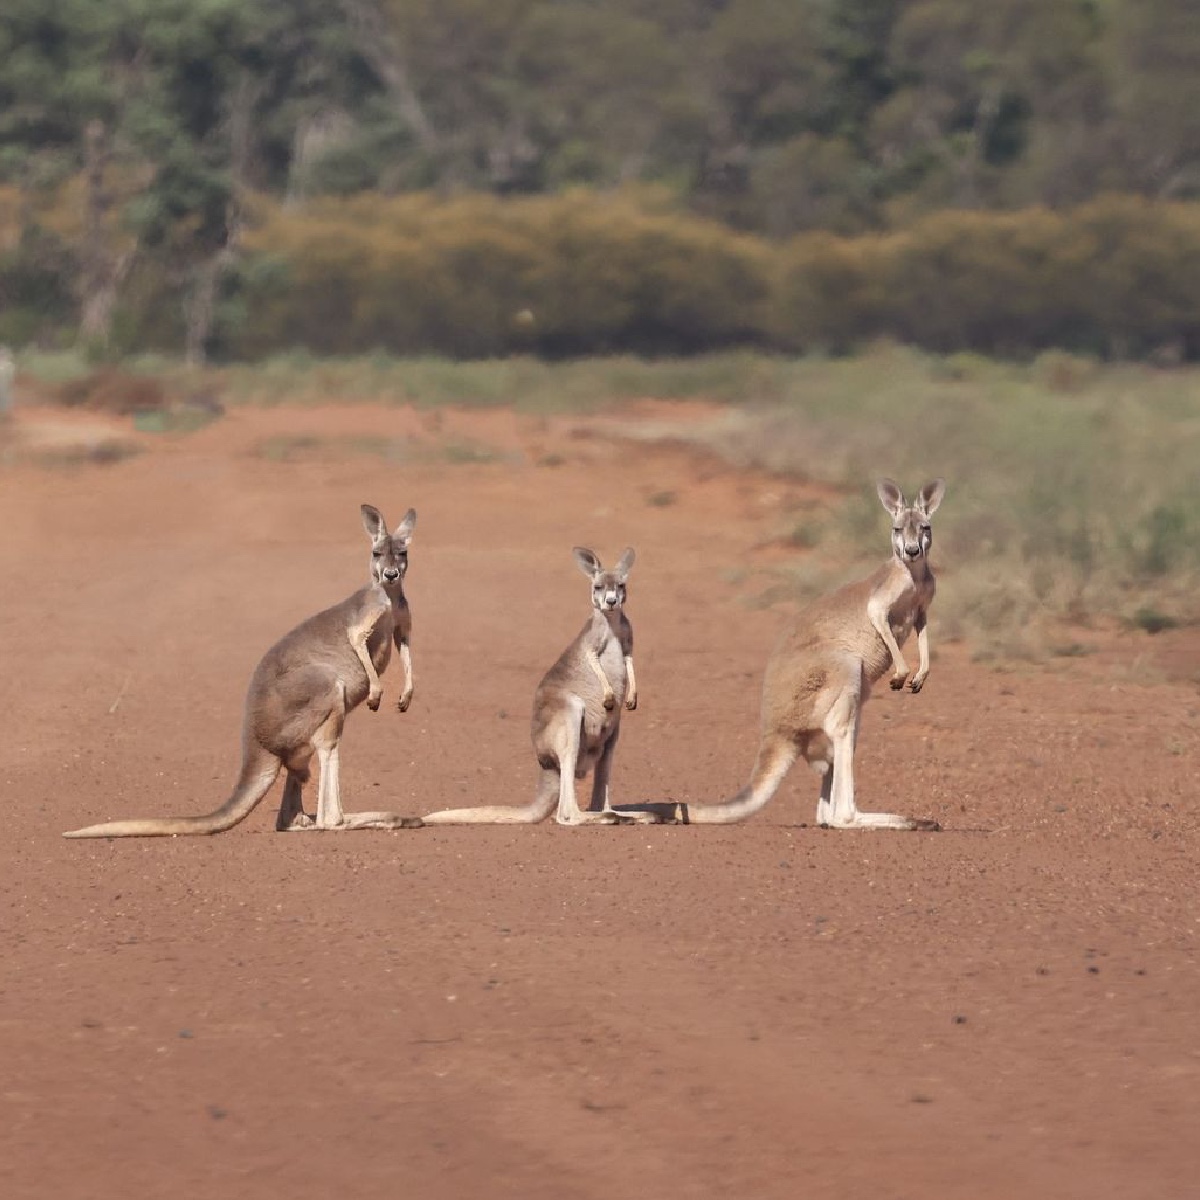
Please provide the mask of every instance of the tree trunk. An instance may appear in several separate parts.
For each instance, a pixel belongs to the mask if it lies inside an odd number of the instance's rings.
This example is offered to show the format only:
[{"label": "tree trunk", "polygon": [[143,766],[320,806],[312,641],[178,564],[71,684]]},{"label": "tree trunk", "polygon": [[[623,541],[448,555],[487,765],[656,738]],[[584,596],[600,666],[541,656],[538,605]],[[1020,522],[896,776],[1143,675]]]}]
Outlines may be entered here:
[{"label": "tree trunk", "polygon": [[1003,89],[999,83],[992,82],[985,84],[977,106],[972,129],[970,153],[962,163],[963,172],[956,201],[960,205],[971,208],[979,206],[982,201],[981,183],[986,162],[987,140],[1000,110]]},{"label": "tree trunk", "polygon": [[394,35],[378,7],[378,0],[340,0],[341,7],[351,25],[359,52],[379,77],[395,101],[399,110],[424,152],[432,157],[439,153],[440,140],[412,84],[404,57]]},{"label": "tree trunk", "polygon": [[251,146],[251,123],[254,107],[264,87],[255,81],[248,71],[243,71],[234,90],[229,114],[230,158],[230,191],[225,214],[225,231],[223,244],[196,269],[192,288],[184,303],[185,329],[185,361],[189,367],[203,367],[207,361],[207,348],[211,337],[220,287],[224,275],[238,259],[245,220],[244,203]]},{"label": "tree trunk", "polygon": [[0,420],[5,420],[11,410],[14,398],[13,393],[15,377],[15,364],[10,351],[6,346],[0,346]]},{"label": "tree trunk", "polygon": [[207,361],[207,347],[212,333],[218,292],[224,273],[236,258],[236,251],[228,244],[197,268],[193,285],[184,305],[186,335],[185,342],[185,362],[190,367],[203,367]]},{"label": "tree trunk", "polygon": [[109,340],[113,314],[120,288],[134,261],[137,246],[121,251],[110,245],[112,234],[108,220],[114,199],[106,187],[106,176],[111,154],[108,132],[102,120],[94,119],[87,123],[84,134],[86,199],[81,264],[79,337],[86,344],[106,346]]}]

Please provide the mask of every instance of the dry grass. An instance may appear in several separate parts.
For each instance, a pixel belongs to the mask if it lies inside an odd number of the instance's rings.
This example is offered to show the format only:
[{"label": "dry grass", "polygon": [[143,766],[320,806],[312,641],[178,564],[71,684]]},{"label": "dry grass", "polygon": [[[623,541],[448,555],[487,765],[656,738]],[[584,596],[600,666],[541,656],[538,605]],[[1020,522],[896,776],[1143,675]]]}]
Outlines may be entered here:
[{"label": "dry grass", "polygon": [[[716,420],[686,428],[681,435],[737,464],[819,482],[844,499],[824,510],[796,512],[779,536],[793,543],[802,561],[801,580],[777,588],[811,592],[879,557],[884,525],[870,480],[884,473],[911,487],[936,474],[948,479],[948,498],[936,522],[937,557],[942,565],[941,618],[946,634],[969,639],[980,656],[1042,656],[1076,644],[1087,625],[1117,620],[1151,633],[1200,616],[1200,370],[1111,365],[1054,351],[1026,364],[997,362],[967,353],[940,357],[882,343],[854,359],[790,359],[742,353],[681,360],[599,359],[551,364],[525,358],[469,363],[379,356],[318,361],[300,353],[194,375],[177,363],[148,359],[124,364],[130,372],[159,376],[172,394],[210,392],[226,403],[373,401],[414,404],[507,407],[523,411],[591,411],[642,398],[714,400],[726,406]],[[470,463],[499,460],[494,448],[469,444],[419,444],[401,440],[370,451],[398,459]],[[64,355],[21,362],[32,376],[61,381],[81,374],[80,363]],[[286,459],[321,452],[320,446],[264,445],[263,456]],[[631,427],[630,436],[679,439],[680,424]],[[348,444],[337,452],[367,452]]]},{"label": "dry grass", "polygon": [[[805,559],[791,587],[804,596],[859,571],[885,548],[885,528],[871,480],[888,474],[912,489],[936,474],[948,479],[948,496],[936,520],[936,552],[943,568],[939,606],[944,635],[968,639],[980,657],[1044,656],[1080,642],[1074,631],[1115,619],[1151,633],[1200,616],[1200,371],[1105,365],[1056,353],[1027,365],[995,363],[972,355],[938,359],[886,344],[855,360],[794,363],[783,394],[734,407],[683,435],[738,465],[827,484],[844,498],[823,511],[798,510],[780,535],[801,550],[815,550],[819,566]],[[666,431],[632,430],[653,440]],[[783,583],[771,589],[770,599],[787,591]]]},{"label": "dry grass", "polygon": [[505,461],[505,455],[494,447],[479,441],[457,437],[434,439],[403,437],[382,438],[361,436],[325,437],[303,434],[280,434],[263,440],[254,447],[255,454],[269,461],[290,463],[318,459],[336,459],[359,455],[377,456],[391,463],[410,463],[458,465],[490,464]]}]

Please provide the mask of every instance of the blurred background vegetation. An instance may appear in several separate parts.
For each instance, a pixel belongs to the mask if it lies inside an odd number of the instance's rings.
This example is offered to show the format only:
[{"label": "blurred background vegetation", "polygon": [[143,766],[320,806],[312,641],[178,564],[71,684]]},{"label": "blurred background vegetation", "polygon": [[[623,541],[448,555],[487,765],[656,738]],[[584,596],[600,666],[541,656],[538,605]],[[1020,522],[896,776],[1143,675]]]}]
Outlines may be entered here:
[{"label": "blurred background vegetation", "polygon": [[694,437],[734,461],[830,483],[849,497],[838,511],[796,517],[794,545],[877,553],[879,516],[866,481],[872,473],[951,479],[938,539],[955,565],[942,612],[981,647],[1052,645],[1051,625],[1115,616],[1149,631],[1200,615],[1200,370],[1186,365],[1200,356],[1200,5],[1192,0],[289,0],[7,0],[0,9],[0,342],[15,345],[25,374],[93,393],[72,376],[111,360],[168,384],[208,361],[226,400],[361,397],[535,407],[589,407],[619,398],[704,396],[731,407]]},{"label": "blurred background vegetation", "polygon": [[843,352],[882,334],[933,349],[1022,355],[1052,346],[1111,357],[1200,355],[1200,12],[1192,0],[327,0],[6,0],[0,15],[0,341],[48,346],[78,339],[98,353],[156,349],[229,359],[302,346],[315,352],[422,351],[465,357],[500,354],[689,353],[734,345]]}]

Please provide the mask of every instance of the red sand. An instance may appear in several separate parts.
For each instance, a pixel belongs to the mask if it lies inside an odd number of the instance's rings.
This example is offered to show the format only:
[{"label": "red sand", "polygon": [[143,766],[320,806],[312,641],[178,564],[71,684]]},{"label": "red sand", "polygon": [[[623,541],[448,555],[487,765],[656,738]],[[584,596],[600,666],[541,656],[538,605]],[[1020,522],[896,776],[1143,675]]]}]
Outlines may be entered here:
[{"label": "red sand", "polygon": [[[342,756],[346,807],[409,811],[528,799],[535,774],[526,725],[534,683],[585,619],[588,594],[568,551],[582,541],[610,558],[629,542],[639,551],[630,585],[641,707],[624,719],[614,799],[717,800],[742,785],[754,756],[761,668],[787,612],[751,608],[730,573],[760,562],[786,489],[663,452],[570,437],[566,422],[343,408],[240,411],[186,439],[143,438],[147,453],[110,466],[9,467],[1,474],[5,836],[0,841],[0,1192],[4,1197],[375,1198],[860,1198],[891,1200],[1171,1198],[1200,1195],[1200,981],[1197,970],[1197,687],[1156,681],[1162,641],[1134,635],[1052,668],[996,673],[942,642],[933,608],[934,672],[920,697],[879,692],[868,708],[858,761],[861,805],[938,817],[943,834],[831,833],[811,828],[817,781],[799,769],[760,816],[738,827],[429,829],[396,834],[275,835],[275,793],[239,828],[211,839],[68,843],[60,831],[112,817],[204,812],[223,800],[236,774],[241,698],[256,657],[291,624],[355,588],[367,569],[357,504],[420,511],[409,576],[418,692],[408,715],[393,711],[398,675],[385,676],[385,708],[351,718]],[[282,463],[263,439],[421,435],[434,426],[514,455],[496,463],[401,461],[320,445]],[[1180,635],[1174,651],[1196,658],[1196,638]]]}]

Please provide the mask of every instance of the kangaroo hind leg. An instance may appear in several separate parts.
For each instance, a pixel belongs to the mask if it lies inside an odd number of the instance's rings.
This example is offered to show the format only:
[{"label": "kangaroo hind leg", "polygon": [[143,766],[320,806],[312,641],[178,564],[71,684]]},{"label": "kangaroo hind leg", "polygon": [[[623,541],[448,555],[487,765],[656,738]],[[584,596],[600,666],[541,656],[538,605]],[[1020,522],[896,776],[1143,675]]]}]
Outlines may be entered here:
[{"label": "kangaroo hind leg", "polygon": [[857,690],[848,689],[831,707],[824,726],[832,747],[832,777],[823,781],[822,798],[818,811],[823,807],[828,814],[827,824],[833,828],[928,830],[940,828],[935,821],[887,812],[862,812],[856,807],[853,763],[861,715],[861,701]]},{"label": "kangaroo hind leg", "polygon": [[561,825],[612,824],[621,823],[619,815],[611,811],[590,812],[580,809],[576,792],[576,776],[583,750],[582,741],[584,706],[582,701],[573,697],[558,716],[555,737],[559,770],[559,797],[555,821]]},{"label": "kangaroo hind leg", "polygon": [[298,770],[289,765],[281,802],[276,821],[276,831],[282,831],[311,827],[314,823],[313,818],[304,812],[302,798],[302,787],[310,779],[307,767]]},{"label": "kangaroo hind leg", "polygon": [[616,746],[619,738],[619,726],[606,743],[595,766],[590,811],[611,814],[612,822],[620,824],[651,824],[662,823],[663,817],[654,810],[617,811],[612,807],[610,789],[611,770]]}]

